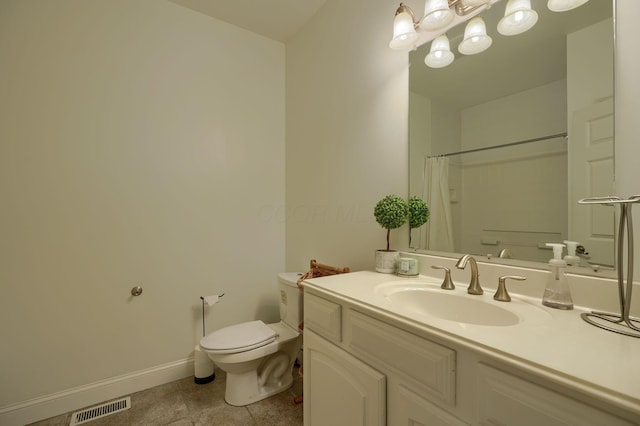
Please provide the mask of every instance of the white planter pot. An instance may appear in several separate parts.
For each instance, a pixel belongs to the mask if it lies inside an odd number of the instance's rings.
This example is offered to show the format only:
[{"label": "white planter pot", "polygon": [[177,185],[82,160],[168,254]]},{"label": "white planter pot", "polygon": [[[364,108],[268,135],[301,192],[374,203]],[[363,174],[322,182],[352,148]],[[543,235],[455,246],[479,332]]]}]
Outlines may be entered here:
[{"label": "white planter pot", "polygon": [[399,252],[395,250],[377,250],[375,256],[375,271],[382,273],[396,273],[397,264],[399,257]]}]

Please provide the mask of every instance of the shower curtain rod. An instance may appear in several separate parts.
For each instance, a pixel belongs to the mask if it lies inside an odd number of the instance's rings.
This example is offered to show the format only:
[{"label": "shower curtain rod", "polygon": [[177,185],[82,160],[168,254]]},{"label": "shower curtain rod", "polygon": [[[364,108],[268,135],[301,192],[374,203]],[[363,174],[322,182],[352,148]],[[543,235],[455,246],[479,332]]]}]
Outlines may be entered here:
[{"label": "shower curtain rod", "polygon": [[501,148],[519,145],[528,143],[542,141],[562,137],[566,138],[568,136],[566,132],[562,133],[551,135],[530,139],[514,142],[498,145],[480,148],[471,149],[467,150],[449,153],[437,155],[432,155],[426,157],[428,158],[441,157],[445,157],[488,150],[496,149]]}]

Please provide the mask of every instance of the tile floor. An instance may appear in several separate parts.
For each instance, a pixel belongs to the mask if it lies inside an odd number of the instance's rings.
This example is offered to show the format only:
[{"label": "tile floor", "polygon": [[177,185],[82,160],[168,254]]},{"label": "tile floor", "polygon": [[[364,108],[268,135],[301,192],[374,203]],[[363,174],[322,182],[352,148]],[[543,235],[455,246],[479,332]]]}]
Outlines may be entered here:
[{"label": "tile floor", "polygon": [[[294,384],[290,389],[266,399],[244,407],[234,407],[224,402],[225,372],[215,369],[216,377],[210,384],[196,385],[190,377],[131,394],[131,408],[125,411],[91,421],[83,424],[89,426],[167,426],[229,425],[234,426],[288,426],[303,425],[303,411],[302,404],[297,405],[293,403],[294,396],[302,394],[302,379],[297,375],[297,367],[294,372]],[[73,412],[62,415],[31,424],[31,426],[69,426]]]}]

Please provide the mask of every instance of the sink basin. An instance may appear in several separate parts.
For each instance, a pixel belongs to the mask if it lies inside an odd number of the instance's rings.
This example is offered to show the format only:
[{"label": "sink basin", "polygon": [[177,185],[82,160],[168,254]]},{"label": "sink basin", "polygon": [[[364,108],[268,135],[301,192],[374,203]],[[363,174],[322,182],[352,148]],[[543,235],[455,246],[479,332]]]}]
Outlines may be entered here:
[{"label": "sink basin", "polygon": [[487,326],[513,326],[524,320],[548,317],[547,313],[542,309],[522,301],[502,302],[493,301],[490,291],[481,296],[466,294],[466,288],[457,288],[453,291],[442,290],[437,284],[421,281],[408,282],[404,281],[396,281],[378,285],[374,292],[383,297],[406,313],[423,315],[460,323]]}]

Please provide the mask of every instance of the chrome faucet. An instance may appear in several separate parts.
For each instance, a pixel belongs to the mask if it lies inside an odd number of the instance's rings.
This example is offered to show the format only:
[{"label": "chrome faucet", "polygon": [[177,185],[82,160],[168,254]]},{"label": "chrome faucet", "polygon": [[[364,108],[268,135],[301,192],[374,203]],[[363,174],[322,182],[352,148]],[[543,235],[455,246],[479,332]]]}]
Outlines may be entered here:
[{"label": "chrome faucet", "polygon": [[481,287],[479,280],[479,275],[477,265],[475,258],[468,254],[461,257],[456,264],[457,269],[464,269],[469,261],[471,265],[471,279],[467,292],[468,290],[468,294],[479,295],[483,294],[483,290]]}]

